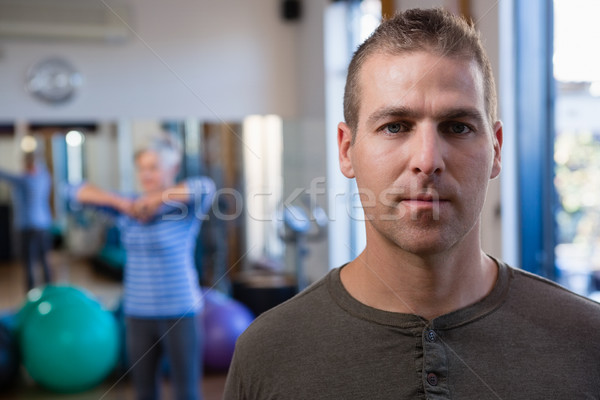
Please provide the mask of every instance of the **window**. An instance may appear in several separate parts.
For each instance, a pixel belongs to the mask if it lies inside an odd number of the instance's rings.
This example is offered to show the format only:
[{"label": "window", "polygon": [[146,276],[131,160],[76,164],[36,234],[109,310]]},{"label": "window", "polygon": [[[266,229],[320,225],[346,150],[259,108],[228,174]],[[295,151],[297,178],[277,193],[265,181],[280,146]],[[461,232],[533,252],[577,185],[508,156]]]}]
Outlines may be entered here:
[{"label": "window", "polygon": [[600,25],[597,20],[600,10],[600,2],[593,0],[554,0],[554,43],[553,66],[556,83],[554,152],[554,184],[557,196],[555,211],[556,235],[555,252],[558,282],[583,295],[590,295],[600,289],[600,114],[600,53],[597,49],[596,38],[600,36]]}]

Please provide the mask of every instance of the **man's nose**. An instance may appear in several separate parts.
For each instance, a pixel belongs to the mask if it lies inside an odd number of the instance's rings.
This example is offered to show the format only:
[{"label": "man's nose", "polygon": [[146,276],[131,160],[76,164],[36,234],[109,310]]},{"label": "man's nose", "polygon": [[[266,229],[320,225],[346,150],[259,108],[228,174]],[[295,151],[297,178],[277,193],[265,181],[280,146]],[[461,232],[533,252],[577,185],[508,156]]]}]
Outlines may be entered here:
[{"label": "man's nose", "polygon": [[411,141],[411,170],[416,174],[423,174],[430,176],[441,173],[445,169],[444,156],[443,139],[439,134],[435,125],[430,123],[423,123],[417,130]]}]

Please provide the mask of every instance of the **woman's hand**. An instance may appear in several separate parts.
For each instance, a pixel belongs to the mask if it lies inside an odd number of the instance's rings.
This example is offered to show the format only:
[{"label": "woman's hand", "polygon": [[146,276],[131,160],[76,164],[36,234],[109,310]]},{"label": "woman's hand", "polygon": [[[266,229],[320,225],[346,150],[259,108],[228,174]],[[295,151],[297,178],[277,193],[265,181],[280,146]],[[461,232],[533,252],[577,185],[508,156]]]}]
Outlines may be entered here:
[{"label": "woman's hand", "polygon": [[140,197],[133,202],[132,207],[132,216],[142,222],[147,222],[155,215],[162,203],[162,191],[157,193],[147,194]]},{"label": "woman's hand", "polygon": [[119,197],[115,197],[114,202],[114,208],[121,213],[127,215],[134,217],[133,207],[134,205],[134,201],[128,198],[117,196]]}]

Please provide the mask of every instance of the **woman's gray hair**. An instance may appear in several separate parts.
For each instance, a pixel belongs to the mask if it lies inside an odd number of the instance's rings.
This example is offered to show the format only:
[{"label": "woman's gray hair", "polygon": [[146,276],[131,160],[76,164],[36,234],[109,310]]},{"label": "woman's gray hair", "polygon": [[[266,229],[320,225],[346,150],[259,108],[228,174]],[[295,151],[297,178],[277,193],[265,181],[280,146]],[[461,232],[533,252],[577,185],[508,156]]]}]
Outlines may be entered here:
[{"label": "woman's gray hair", "polygon": [[155,152],[158,156],[163,168],[170,169],[179,167],[182,159],[182,147],[179,141],[170,133],[164,132],[154,138],[146,147],[142,148],[136,152],[135,157],[136,161],[141,154],[148,152]]}]

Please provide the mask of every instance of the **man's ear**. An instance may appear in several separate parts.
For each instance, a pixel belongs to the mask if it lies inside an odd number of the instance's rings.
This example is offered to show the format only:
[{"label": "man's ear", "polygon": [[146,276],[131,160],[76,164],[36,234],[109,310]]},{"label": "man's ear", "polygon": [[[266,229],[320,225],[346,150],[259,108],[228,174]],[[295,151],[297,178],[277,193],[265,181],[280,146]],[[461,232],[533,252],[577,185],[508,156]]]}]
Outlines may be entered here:
[{"label": "man's ear", "polygon": [[352,155],[352,132],[349,126],[344,122],[340,122],[338,125],[337,136],[339,156],[339,160],[340,168],[341,172],[348,178],[354,178],[355,176],[353,168],[351,159]]},{"label": "man's ear", "polygon": [[503,142],[503,129],[501,121],[496,121],[493,127],[493,148],[494,152],[492,168],[490,179],[494,179],[500,174],[501,168],[501,150]]}]

